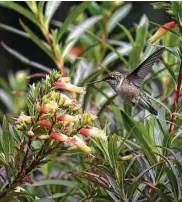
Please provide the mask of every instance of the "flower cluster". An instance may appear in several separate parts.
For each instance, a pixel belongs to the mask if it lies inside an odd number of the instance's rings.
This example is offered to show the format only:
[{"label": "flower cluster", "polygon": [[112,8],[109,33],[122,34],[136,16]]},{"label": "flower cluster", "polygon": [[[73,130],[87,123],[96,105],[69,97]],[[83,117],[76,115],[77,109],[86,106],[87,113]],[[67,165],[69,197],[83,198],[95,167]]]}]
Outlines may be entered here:
[{"label": "flower cluster", "polygon": [[20,130],[26,131],[27,135],[32,137],[36,140],[52,140],[63,143],[71,149],[79,149],[87,153],[91,153],[91,148],[87,145],[86,141],[91,137],[105,140],[107,138],[104,131],[93,126],[94,120],[98,117],[90,112],[80,113],[81,104],[77,100],[70,97],[70,95],[74,93],[83,94],[85,93],[85,89],[71,84],[69,77],[60,77],[54,81],[50,84],[50,88],[41,98],[36,100],[34,104],[35,110],[36,108],[34,115],[28,116],[23,113],[21,113],[15,123],[15,127]]}]

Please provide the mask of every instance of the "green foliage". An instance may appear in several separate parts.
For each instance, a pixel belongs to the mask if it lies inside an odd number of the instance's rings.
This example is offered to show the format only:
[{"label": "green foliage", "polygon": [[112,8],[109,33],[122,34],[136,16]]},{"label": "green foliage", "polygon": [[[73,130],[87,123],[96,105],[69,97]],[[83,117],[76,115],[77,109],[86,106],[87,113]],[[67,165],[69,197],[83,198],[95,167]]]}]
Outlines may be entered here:
[{"label": "green foliage", "polygon": [[[53,62],[60,72],[50,70],[46,65],[30,60],[23,54],[13,49],[3,41],[2,46],[12,55],[24,63],[38,69],[49,73],[44,79],[28,87],[27,72],[23,71],[14,74],[10,73],[9,82],[0,77],[0,96],[10,115],[3,119],[3,112],[0,112],[2,123],[0,138],[0,163],[1,167],[0,182],[1,186],[0,193],[0,200],[7,201],[63,201],[96,201],[100,202],[121,201],[125,202],[130,201],[134,202],[147,201],[182,201],[181,190],[182,183],[181,142],[181,121],[182,97],[175,94],[180,88],[181,74],[181,46],[182,2],[156,2],[152,4],[155,9],[161,9],[167,12],[176,23],[174,28],[164,26],[149,22],[145,14],[141,18],[140,22],[135,27],[127,28],[122,25],[122,21],[130,12],[132,4],[123,2],[84,2],[75,7],[65,18],[64,22],[58,22],[52,19],[61,2],[26,2],[25,8],[16,2],[9,2],[1,1],[0,6],[16,11],[32,22],[41,32],[44,38],[40,39],[35,32],[20,19],[20,24],[23,30],[19,30],[8,25],[0,24],[0,28],[8,31],[30,40],[34,43],[51,58]],[[154,24],[157,30],[160,26],[166,32],[159,40],[159,45],[166,48],[162,56],[162,61],[154,65],[152,74],[146,78],[143,88],[149,93],[159,113],[158,117],[149,116],[144,110],[137,107],[132,107],[117,97],[106,83],[99,83],[94,86],[87,86],[85,95],[72,95],[77,102],[81,102],[81,109],[79,113],[83,114],[89,111],[94,111],[98,117],[95,126],[103,128],[108,140],[93,138],[84,138],[88,147],[92,149],[92,154],[88,157],[78,150],[68,150],[67,145],[51,140],[35,140],[41,135],[49,136],[51,132],[63,131],[64,123],[56,123],[55,114],[50,113],[44,114],[43,118],[52,123],[51,129],[41,128],[38,124],[40,116],[40,107],[48,101],[55,101],[59,103],[59,99],[49,96],[56,88],[52,86],[61,76],[70,76],[73,84],[84,87],[88,83],[101,78],[111,71],[117,71],[128,72],[154,51],[157,45],[150,45],[146,39],[154,34],[149,24]],[[68,136],[78,135],[80,129],[85,121],[83,117],[78,123],[73,125]],[[59,116],[66,113],[72,116],[77,115],[78,110],[74,111],[71,107],[62,109],[59,105]],[[22,114],[14,120],[12,114],[19,115],[19,111],[27,111],[28,115]],[[174,130],[169,129],[170,121],[175,124]],[[170,119],[172,110],[175,119]],[[20,124],[20,117],[24,118]],[[52,28],[53,23],[57,28]],[[89,121],[85,125],[91,125]],[[121,65],[118,68],[118,61]],[[70,67],[65,69],[65,65]]]}]

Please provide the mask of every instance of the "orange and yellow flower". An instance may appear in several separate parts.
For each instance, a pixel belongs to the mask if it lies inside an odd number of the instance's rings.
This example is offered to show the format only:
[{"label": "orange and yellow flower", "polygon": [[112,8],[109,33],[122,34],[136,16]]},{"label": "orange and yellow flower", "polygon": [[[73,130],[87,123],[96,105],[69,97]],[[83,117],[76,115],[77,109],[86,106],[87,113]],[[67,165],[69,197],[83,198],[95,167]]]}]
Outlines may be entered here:
[{"label": "orange and yellow flower", "polygon": [[[167,33],[168,30],[167,29],[172,29],[175,27],[176,23],[175,21],[171,21],[167,23],[163,25],[164,26],[159,28],[153,36],[148,39],[149,44],[150,43],[153,43],[166,33]],[[166,30],[165,28],[162,27],[166,27],[167,28]]]}]

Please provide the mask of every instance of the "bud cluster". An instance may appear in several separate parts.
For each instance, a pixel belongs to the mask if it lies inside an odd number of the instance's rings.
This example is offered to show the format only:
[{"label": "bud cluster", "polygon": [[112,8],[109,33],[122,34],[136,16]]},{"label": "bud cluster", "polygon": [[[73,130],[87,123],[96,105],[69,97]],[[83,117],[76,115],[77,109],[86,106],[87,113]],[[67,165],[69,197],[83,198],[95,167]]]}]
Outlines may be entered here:
[{"label": "bud cluster", "polygon": [[23,113],[21,113],[15,123],[15,127],[19,130],[26,131],[27,136],[32,136],[36,140],[52,140],[63,143],[71,149],[79,149],[87,153],[91,153],[91,148],[85,143],[90,137],[103,139],[105,140],[107,138],[105,132],[93,126],[94,121],[97,117],[90,112],[80,113],[81,104],[77,100],[70,97],[73,93],[81,94],[85,93],[85,89],[71,84],[69,77],[60,77],[56,81],[52,81],[50,90],[34,103],[37,113],[35,113],[35,116],[28,116]]}]

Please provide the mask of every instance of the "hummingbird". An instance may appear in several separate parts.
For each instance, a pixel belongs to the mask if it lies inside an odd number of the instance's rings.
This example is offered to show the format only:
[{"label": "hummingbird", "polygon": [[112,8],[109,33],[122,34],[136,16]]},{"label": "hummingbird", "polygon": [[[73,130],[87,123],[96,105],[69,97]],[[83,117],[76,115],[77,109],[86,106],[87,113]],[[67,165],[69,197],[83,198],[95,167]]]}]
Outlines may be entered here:
[{"label": "hummingbird", "polygon": [[119,72],[112,72],[105,77],[100,80],[95,81],[87,84],[87,85],[91,85],[98,82],[103,82],[103,81],[108,83],[116,93],[118,95],[122,97],[122,99],[129,103],[133,106],[139,106],[147,110],[152,114],[156,116],[159,115],[157,111],[151,104],[150,98],[147,95],[142,88],[142,85],[145,78],[151,71],[154,64],[161,56],[165,48],[163,47],[157,50],[142,62],[130,73],[125,73],[123,74]]}]

